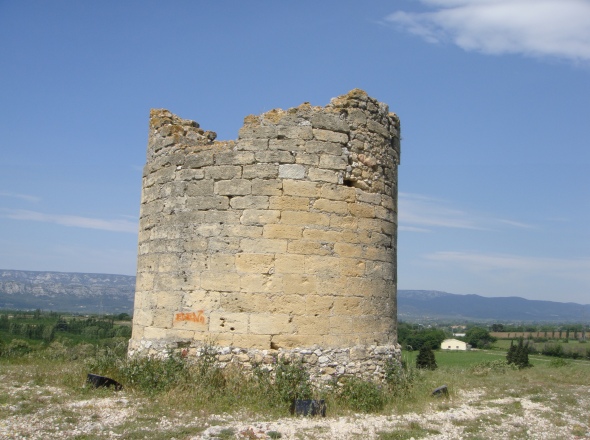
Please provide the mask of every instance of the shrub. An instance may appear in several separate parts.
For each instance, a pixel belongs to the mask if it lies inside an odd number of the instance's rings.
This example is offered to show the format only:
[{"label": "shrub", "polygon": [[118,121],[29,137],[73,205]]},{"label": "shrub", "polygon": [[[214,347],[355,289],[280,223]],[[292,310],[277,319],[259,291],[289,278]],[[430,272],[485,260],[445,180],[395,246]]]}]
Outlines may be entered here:
[{"label": "shrub", "polygon": [[404,361],[399,362],[395,359],[389,359],[385,366],[385,380],[391,393],[396,396],[402,396],[408,393],[411,389],[418,375],[418,370]]},{"label": "shrub", "polygon": [[312,397],[313,392],[309,374],[301,362],[289,363],[281,359],[277,364],[275,370],[274,385],[280,399],[285,402],[290,402],[295,399],[308,399]]},{"label": "shrub", "polygon": [[386,402],[386,397],[384,392],[379,386],[372,382],[359,379],[354,377],[346,380],[341,388],[339,396],[348,407],[355,411],[368,412],[376,412],[382,410]]},{"label": "shrub", "polygon": [[437,367],[437,365],[434,353],[432,349],[424,345],[420,350],[418,355],[416,359],[416,367],[420,369],[424,369],[435,370]]}]

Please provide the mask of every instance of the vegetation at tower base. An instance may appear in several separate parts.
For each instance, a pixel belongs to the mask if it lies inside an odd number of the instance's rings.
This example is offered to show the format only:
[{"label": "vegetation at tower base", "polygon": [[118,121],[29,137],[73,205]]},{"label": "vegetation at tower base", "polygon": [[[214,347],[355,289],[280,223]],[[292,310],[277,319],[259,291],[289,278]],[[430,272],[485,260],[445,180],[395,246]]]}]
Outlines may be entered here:
[{"label": "vegetation at tower base", "polygon": [[218,363],[251,365],[268,362],[274,356],[291,358],[304,364],[312,379],[328,381],[343,375],[383,381],[387,359],[401,356],[396,334],[397,169],[399,162],[399,119],[383,104],[357,89],[334,99],[325,107],[315,107],[307,103],[288,110],[273,110],[258,116],[247,116],[236,141],[216,141],[213,132],[203,130],[196,122],[182,119],[165,110],[151,110],[149,136],[143,179],[133,333],[128,352],[132,355],[158,355],[182,345],[189,357],[197,356],[207,340],[214,345]]}]

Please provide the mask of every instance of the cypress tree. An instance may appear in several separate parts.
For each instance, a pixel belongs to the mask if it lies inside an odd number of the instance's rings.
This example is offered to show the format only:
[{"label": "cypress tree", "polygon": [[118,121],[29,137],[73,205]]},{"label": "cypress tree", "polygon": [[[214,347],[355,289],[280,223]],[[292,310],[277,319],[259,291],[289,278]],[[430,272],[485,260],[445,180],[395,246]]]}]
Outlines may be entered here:
[{"label": "cypress tree", "polygon": [[515,341],[511,340],[511,344],[509,348],[507,353],[506,358],[508,364],[514,364],[515,362],[515,356],[517,348],[514,344],[514,342]]},{"label": "cypress tree", "polygon": [[420,369],[428,369],[433,370],[437,368],[437,365],[434,353],[430,347],[426,344],[421,347],[418,355],[416,359],[416,367]]}]

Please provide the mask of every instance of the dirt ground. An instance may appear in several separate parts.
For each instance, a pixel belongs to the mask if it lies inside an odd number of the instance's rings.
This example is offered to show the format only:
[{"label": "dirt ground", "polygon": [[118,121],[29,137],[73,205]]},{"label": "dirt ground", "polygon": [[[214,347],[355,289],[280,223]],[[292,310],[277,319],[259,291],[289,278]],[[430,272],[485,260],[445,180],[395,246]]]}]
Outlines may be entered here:
[{"label": "dirt ground", "polygon": [[30,384],[12,385],[3,381],[0,373],[0,438],[5,439],[155,439],[315,439],[545,439],[549,440],[590,438],[590,387],[578,387],[568,390],[568,405],[564,405],[564,397],[538,393],[534,396],[519,397],[517,393],[498,399],[490,398],[484,389],[477,389],[466,392],[459,391],[449,398],[434,398],[428,410],[420,414],[415,413],[382,415],[356,414],[344,417],[330,417],[322,418],[289,417],[271,421],[251,419],[243,416],[226,414],[201,416],[179,414],[175,417],[150,418],[140,411],[142,400],[122,392],[90,394],[84,398],[71,398],[60,388]]}]

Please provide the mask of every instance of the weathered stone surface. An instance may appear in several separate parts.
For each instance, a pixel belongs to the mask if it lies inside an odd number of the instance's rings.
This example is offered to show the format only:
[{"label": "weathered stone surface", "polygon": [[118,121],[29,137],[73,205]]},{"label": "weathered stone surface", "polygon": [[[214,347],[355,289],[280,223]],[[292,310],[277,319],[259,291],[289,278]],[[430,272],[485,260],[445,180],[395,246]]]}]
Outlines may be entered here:
[{"label": "weathered stone surface", "polygon": [[358,89],[332,100],[325,108],[305,104],[287,111],[276,109],[259,116],[247,116],[237,141],[216,141],[214,132],[203,130],[195,122],[182,119],[165,110],[152,110],[141,203],[137,282],[133,334],[129,348],[131,354],[162,354],[188,343],[190,355],[198,356],[204,343],[217,345],[217,361],[222,365],[238,363],[249,369],[255,361],[272,367],[273,357],[304,361],[317,381],[350,374],[382,380],[385,362],[399,356],[395,326],[397,199],[397,168],[399,161],[399,120],[388,108]]}]

